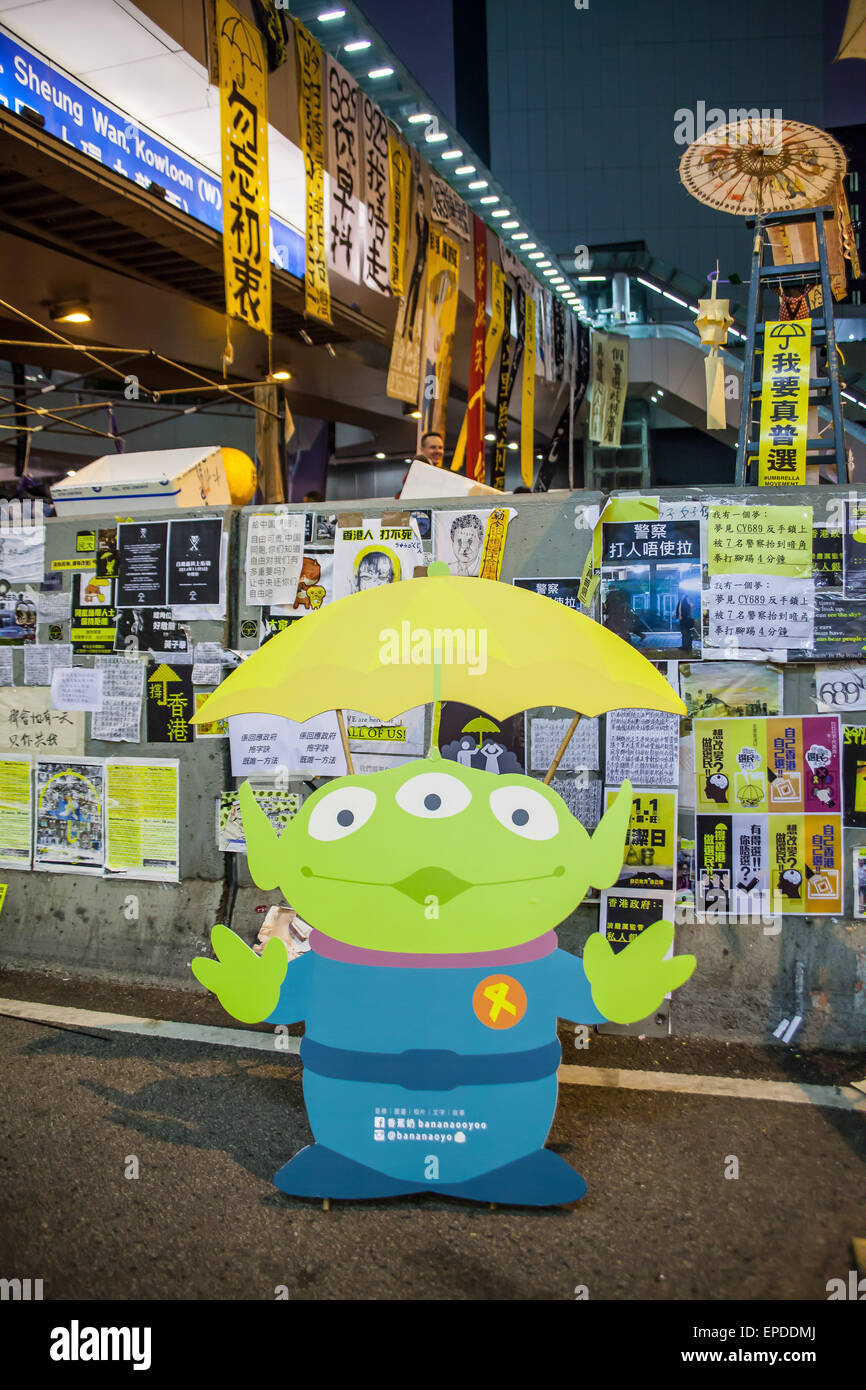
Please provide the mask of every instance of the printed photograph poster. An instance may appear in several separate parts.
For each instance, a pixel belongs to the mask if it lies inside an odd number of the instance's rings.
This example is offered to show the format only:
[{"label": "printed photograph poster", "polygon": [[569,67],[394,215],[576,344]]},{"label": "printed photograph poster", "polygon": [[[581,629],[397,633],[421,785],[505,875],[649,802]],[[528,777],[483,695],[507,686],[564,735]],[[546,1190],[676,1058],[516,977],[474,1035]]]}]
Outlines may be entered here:
[{"label": "printed photograph poster", "polygon": [[853,848],[852,857],[852,897],[853,917],[860,919],[866,918],[866,846]]},{"label": "printed photograph poster", "polygon": [[[676,790],[633,788],[632,805],[625,843],[623,866],[614,888],[665,890],[673,889],[677,846],[677,795]],[[620,791],[619,787],[605,787],[605,811],[610,808]]]},{"label": "printed photograph poster", "polygon": [[837,593],[826,592],[815,595],[813,634],[807,645],[787,651],[787,659],[794,662],[855,661],[866,656],[866,603],[845,599]]},{"label": "printed photograph poster", "polygon": [[101,578],[94,572],[77,572],[72,576],[73,598],[71,617],[70,638],[74,654],[109,654],[115,650],[117,613],[113,603],[115,580],[108,578]]},{"label": "printed photograph poster", "polygon": [[36,687],[10,687],[0,690],[0,752],[30,755],[34,753],[51,756],[58,754],[78,754],[83,751],[84,731],[84,714],[79,711],[52,710],[50,688]]},{"label": "printed photograph poster", "polygon": [[30,758],[23,756],[6,756],[0,760],[0,866],[29,869],[31,862],[32,823],[32,771]]},{"label": "printed photograph poster", "polygon": [[384,526],[379,519],[362,520],[360,525],[338,527],[335,537],[333,568],[334,599],[338,599],[376,587],[414,577],[414,569],[425,564],[422,544],[414,526]]},{"label": "printed photograph poster", "polygon": [[579,611],[579,592],[581,584],[580,576],[563,578],[513,578],[514,586],[551,598],[569,608]]},{"label": "printed photograph poster", "polygon": [[161,608],[167,606],[167,566],[169,521],[121,524],[117,527],[118,562],[118,576],[115,600],[117,608],[133,608],[138,607]]},{"label": "printed photograph poster", "polygon": [[845,664],[818,665],[815,669],[816,703],[821,712],[866,711],[866,662]]},{"label": "printed photograph poster", "polygon": [[104,866],[104,831],[105,761],[88,758],[49,760],[40,758],[35,761],[35,816],[33,868],[37,870],[102,875]]},{"label": "printed photograph poster", "polygon": [[524,719],[522,715],[511,716],[503,720],[495,720],[477,708],[460,702],[444,701],[442,705],[439,732],[439,750],[443,758],[452,760],[463,766],[495,773],[525,773],[525,746]]},{"label": "printed photograph poster", "polygon": [[[613,953],[617,954],[648,927],[661,920],[674,922],[675,895],[673,891],[660,891],[652,892],[615,890],[603,892],[601,898],[600,930],[610,943]],[[666,958],[673,955],[673,944]]]},{"label": "printed photograph poster", "polygon": [[696,905],[701,911],[714,910],[725,915],[749,916],[766,910],[769,900],[768,820],[765,815],[700,815],[696,817]]},{"label": "printed photograph poster", "polygon": [[168,556],[168,606],[219,606],[221,599],[221,559],[223,523],[221,517],[170,521]]},{"label": "printed photograph poster", "polygon": [[301,617],[325,606],[333,599],[334,556],[330,552],[304,552],[295,594],[291,603],[269,605],[267,611],[271,617]]},{"label": "printed photograph poster", "polygon": [[844,594],[847,599],[866,600],[866,498],[853,498],[848,500],[846,510],[846,527],[844,537]]},{"label": "printed photograph poster", "polygon": [[843,844],[841,815],[807,816],[795,815],[773,815],[769,817],[769,857],[771,898],[774,906],[786,913],[817,915],[840,915],[842,911],[842,866]]},{"label": "printed photograph poster", "polygon": [[641,522],[602,523],[601,601],[603,625],[649,657],[673,659],[700,657],[702,634],[700,522]]},{"label": "printed photograph poster", "polygon": [[780,669],[749,662],[723,661],[703,661],[699,663],[679,663],[680,693],[687,710],[687,719],[682,721],[682,733],[691,730],[691,719],[765,717],[781,714],[784,676]]},{"label": "printed photograph poster", "polygon": [[679,773],[679,716],[674,713],[643,709],[621,709],[606,714],[606,757],[605,780],[608,785],[619,786],[625,780],[631,781],[632,785],[668,787],[677,785]]},{"label": "printed photograph poster", "polygon": [[844,825],[849,828],[866,829],[866,725],[842,725],[843,745],[843,807]]},{"label": "printed photograph poster", "polygon": [[177,760],[111,759],[106,763],[106,851],[105,876],[111,878],[179,882],[179,764]]},{"label": "printed photograph poster", "polygon": [[[220,853],[247,853],[247,847],[244,834],[238,789],[221,793],[216,803],[217,819],[217,846]],[[301,800],[299,794],[271,788],[252,786],[254,800],[264,812],[277,835],[281,835],[291,819],[300,809]]]},{"label": "printed photograph poster", "polygon": [[38,590],[30,587],[5,587],[0,583],[0,645],[21,647],[29,643],[35,643],[37,638]]}]

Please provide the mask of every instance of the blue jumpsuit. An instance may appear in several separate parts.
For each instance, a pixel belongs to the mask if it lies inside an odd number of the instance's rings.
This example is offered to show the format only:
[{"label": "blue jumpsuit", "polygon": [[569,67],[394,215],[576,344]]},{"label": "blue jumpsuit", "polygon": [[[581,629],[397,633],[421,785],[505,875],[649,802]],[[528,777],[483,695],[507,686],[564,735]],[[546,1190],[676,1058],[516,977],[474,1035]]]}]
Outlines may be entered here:
[{"label": "blue jumpsuit", "polygon": [[277,1174],[276,1183],[284,1191],[301,1196],[372,1197],[432,1189],[482,1200],[542,1204],[575,1200],[586,1190],[582,1177],[543,1146],[555,1113],[560,1049],[555,1031],[558,1016],[588,1024],[607,1021],[594,1005],[581,960],[557,948],[514,964],[514,952],[486,953],[480,965],[413,965],[372,963],[406,958],[373,951],[356,953],[364,962],[329,958],[315,950],[322,933],[312,933],[310,953],[289,965],[277,1006],[267,1022],[283,1024],[304,1019],[306,1030],[301,1049],[304,1095],[316,1143],[300,1152]]}]

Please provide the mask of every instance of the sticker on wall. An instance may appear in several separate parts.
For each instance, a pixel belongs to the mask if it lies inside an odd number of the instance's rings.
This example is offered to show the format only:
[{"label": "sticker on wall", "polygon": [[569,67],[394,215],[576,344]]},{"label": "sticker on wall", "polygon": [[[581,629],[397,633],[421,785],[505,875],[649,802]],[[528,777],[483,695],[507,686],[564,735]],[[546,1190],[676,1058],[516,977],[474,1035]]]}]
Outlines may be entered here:
[{"label": "sticker on wall", "polygon": [[195,707],[191,666],[149,663],[146,682],[147,699],[146,710],[147,741],[151,743],[193,743],[193,727],[190,723]]}]

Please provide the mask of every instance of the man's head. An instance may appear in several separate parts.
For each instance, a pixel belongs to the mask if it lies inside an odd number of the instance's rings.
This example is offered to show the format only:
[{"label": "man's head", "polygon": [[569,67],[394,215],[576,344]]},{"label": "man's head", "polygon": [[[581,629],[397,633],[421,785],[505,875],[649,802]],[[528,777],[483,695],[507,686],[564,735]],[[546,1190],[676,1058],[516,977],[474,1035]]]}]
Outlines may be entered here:
[{"label": "man's head", "polygon": [[420,454],[435,466],[441,467],[444,459],[444,445],[443,436],[437,432],[428,432],[423,435],[421,441]]},{"label": "man's head", "polygon": [[372,551],[360,556],[357,567],[357,590],[361,591],[393,582],[395,577],[393,562],[387,554],[381,551]]},{"label": "man's head", "polygon": [[484,534],[482,523],[475,514],[461,514],[452,522],[450,534],[453,552],[458,563],[468,564],[474,561],[480,552]]}]

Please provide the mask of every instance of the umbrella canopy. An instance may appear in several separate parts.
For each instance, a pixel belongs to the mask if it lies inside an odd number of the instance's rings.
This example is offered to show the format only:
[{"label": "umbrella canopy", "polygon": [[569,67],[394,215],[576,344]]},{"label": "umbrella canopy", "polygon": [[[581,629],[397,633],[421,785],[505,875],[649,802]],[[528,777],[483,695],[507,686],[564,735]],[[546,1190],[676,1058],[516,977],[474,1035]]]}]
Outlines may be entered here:
[{"label": "umbrella canopy", "polygon": [[339,600],[291,625],[233,671],[201,708],[193,722],[208,722],[243,713],[266,713],[302,721],[330,709],[355,708],[384,721],[431,700],[453,700],[481,707],[497,720],[534,706],[557,705],[591,717],[616,708],[649,708],[683,714],[686,709],[660,671],[625,641],[587,617],[547,597],[499,582],[437,574],[382,586]]},{"label": "umbrella canopy", "polygon": [[839,48],[834,61],[849,59],[866,59],[866,0],[851,0]]},{"label": "umbrella canopy", "polygon": [[685,150],[679,164],[680,180],[694,197],[715,209],[748,216],[835,203],[836,184],[848,167],[844,151],[835,139],[816,127],[788,120],[745,119],[727,126],[712,128]]}]

